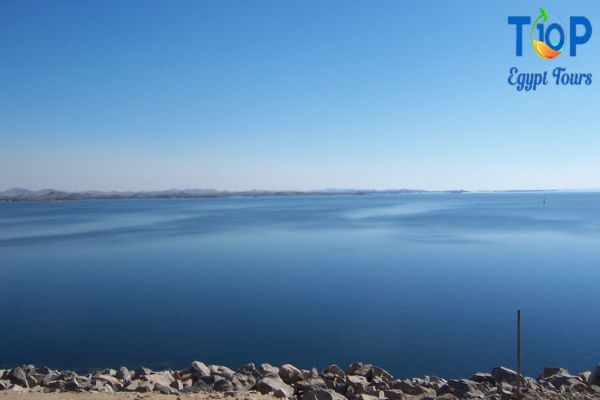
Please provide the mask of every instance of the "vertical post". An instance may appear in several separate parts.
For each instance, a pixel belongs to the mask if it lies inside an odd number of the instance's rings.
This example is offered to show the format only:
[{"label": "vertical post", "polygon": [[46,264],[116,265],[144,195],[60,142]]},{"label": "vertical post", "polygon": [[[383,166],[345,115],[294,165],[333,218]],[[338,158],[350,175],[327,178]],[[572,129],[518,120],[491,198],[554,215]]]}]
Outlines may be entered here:
[{"label": "vertical post", "polygon": [[521,311],[517,309],[517,375],[516,382],[517,398],[521,400]]}]

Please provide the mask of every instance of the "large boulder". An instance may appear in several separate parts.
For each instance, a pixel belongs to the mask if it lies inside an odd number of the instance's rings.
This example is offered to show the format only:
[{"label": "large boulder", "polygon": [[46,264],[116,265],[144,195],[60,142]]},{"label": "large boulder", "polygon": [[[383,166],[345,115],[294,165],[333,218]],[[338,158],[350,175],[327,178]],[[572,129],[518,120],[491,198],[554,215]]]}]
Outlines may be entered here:
[{"label": "large boulder", "polygon": [[361,393],[367,387],[369,383],[366,377],[359,375],[347,375],[347,383],[355,389],[355,393]]},{"label": "large boulder", "polygon": [[144,376],[152,373],[152,370],[148,368],[144,367],[140,367],[135,370],[133,375],[133,379],[139,379]]},{"label": "large boulder", "polygon": [[240,368],[237,372],[246,375],[252,375],[256,377],[260,377],[260,373],[253,363],[248,363]]},{"label": "large boulder", "polygon": [[13,386],[12,385],[10,381],[8,380],[0,379],[0,390],[3,390],[8,389]]},{"label": "large boulder", "polygon": [[304,393],[301,397],[301,400],[348,400],[344,396],[330,389],[324,389],[320,390],[315,390]]},{"label": "large boulder", "polygon": [[94,377],[95,382],[96,381],[105,382],[113,387],[114,390],[117,391],[121,390],[123,388],[123,384],[119,379],[114,376],[109,375],[105,374],[101,374],[103,375],[98,375]]},{"label": "large boulder", "polygon": [[262,377],[278,377],[279,375],[279,368],[273,366],[267,363],[262,363],[258,369],[259,372]]},{"label": "large boulder", "polygon": [[228,392],[233,391],[235,390],[234,386],[232,382],[224,378],[221,378],[216,381],[213,386],[213,389],[218,392]]},{"label": "large boulder", "polygon": [[505,382],[514,385],[517,379],[517,372],[507,368],[501,366],[493,369],[491,374],[494,379],[497,383],[500,382]]},{"label": "large boulder", "polygon": [[484,384],[469,380],[465,379],[456,380],[450,379],[447,383],[438,389],[437,394],[439,396],[450,393],[460,398],[470,397],[476,397],[481,395],[487,389]]},{"label": "large boulder", "polygon": [[493,377],[490,373],[489,373],[478,372],[474,374],[468,379],[471,381],[493,385],[495,384],[495,381]]},{"label": "large boulder", "polygon": [[290,364],[283,364],[279,369],[279,376],[285,383],[289,384],[293,384],[304,379],[305,377],[301,370]]},{"label": "large boulder", "polygon": [[298,392],[303,393],[310,391],[321,390],[328,389],[327,383],[323,379],[319,378],[309,378],[295,383],[295,387]]},{"label": "large boulder", "polygon": [[366,377],[369,375],[371,369],[371,365],[369,364],[365,365],[365,364],[361,362],[357,362],[349,365],[346,371],[347,376],[348,375],[356,375]]},{"label": "large boulder", "polygon": [[227,367],[223,366],[212,365],[208,365],[209,369],[210,370],[212,375],[214,375],[229,379],[233,376],[235,372]]},{"label": "large boulder", "polygon": [[115,377],[122,381],[127,382],[129,382],[131,379],[131,373],[127,367],[121,366],[117,372],[116,371]]},{"label": "large boulder", "polygon": [[338,366],[334,364],[328,366],[322,371],[322,375],[326,377],[330,378],[337,377],[335,378],[345,379],[346,375],[344,371]]},{"label": "large boulder", "polygon": [[286,383],[278,376],[268,376],[259,380],[253,388],[262,394],[273,394],[277,397],[291,397],[294,393],[294,388]]},{"label": "large boulder", "polygon": [[231,378],[231,382],[233,385],[235,391],[245,391],[249,390],[256,384],[257,380],[253,375],[248,375],[237,372]]},{"label": "large boulder", "polygon": [[22,387],[27,388],[29,387],[29,385],[25,371],[22,367],[16,367],[9,372],[8,377],[11,383],[14,384],[18,385]]},{"label": "large boulder", "polygon": [[195,379],[200,379],[207,378],[211,376],[211,372],[209,368],[203,363],[199,361],[193,361],[191,367],[191,372]]},{"label": "large boulder", "polygon": [[588,386],[590,386],[595,385],[600,386],[600,364],[598,364],[591,372],[590,374],[587,382]]},{"label": "large boulder", "polygon": [[539,379],[545,379],[551,377],[552,375],[559,374],[569,374],[568,370],[558,367],[545,367],[543,371],[538,378]]}]

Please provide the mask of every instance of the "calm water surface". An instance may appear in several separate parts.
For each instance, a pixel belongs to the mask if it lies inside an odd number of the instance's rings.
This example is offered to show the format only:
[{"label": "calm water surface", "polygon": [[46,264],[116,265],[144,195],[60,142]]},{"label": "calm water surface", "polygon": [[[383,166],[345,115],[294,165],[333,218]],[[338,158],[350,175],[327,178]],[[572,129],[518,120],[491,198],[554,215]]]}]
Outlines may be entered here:
[{"label": "calm water surface", "polygon": [[399,377],[426,374],[460,377],[501,364],[514,366],[515,309],[523,309],[523,365],[526,374],[535,375],[545,366],[559,365],[575,371],[588,370],[600,361],[600,193],[509,193],[505,194],[448,194],[158,200],[92,201],[53,203],[0,203],[0,368],[25,363],[45,364],[57,368],[85,369],[119,365],[181,368],[194,359],[237,367],[247,362],[292,363],[303,368],[359,360],[377,363]]}]

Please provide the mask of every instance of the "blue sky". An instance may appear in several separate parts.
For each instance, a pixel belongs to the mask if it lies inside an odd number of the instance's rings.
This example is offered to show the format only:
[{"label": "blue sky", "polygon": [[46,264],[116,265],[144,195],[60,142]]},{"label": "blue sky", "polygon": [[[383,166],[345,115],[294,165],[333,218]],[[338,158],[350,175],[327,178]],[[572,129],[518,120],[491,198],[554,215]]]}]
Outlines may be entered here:
[{"label": "blue sky", "polygon": [[[0,8],[0,190],[12,187],[109,190],[185,188],[248,189],[391,188],[451,189],[600,188],[600,70],[600,4],[594,1],[546,2],[514,1],[160,1],[48,1],[2,0]],[[535,15],[540,6],[557,16],[585,15],[596,29],[589,43],[579,48],[576,59],[564,54],[553,60],[541,60],[525,42],[524,57],[514,57],[515,32],[506,22],[509,15]],[[564,65],[569,71],[593,73],[594,84],[582,87],[542,87],[535,92],[519,93],[505,82],[512,65],[526,71],[541,71]]]}]

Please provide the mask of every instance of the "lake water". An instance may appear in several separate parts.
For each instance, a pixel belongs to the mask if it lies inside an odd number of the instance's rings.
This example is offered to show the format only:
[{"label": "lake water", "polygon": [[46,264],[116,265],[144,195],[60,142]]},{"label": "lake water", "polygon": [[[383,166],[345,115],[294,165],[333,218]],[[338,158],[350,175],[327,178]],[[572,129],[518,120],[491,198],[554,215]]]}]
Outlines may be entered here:
[{"label": "lake water", "polygon": [[292,363],[300,367],[322,367],[333,362],[342,365],[358,360],[375,363],[399,377],[433,374],[459,378],[500,365],[515,367],[515,312],[520,307],[523,315],[523,372],[536,376],[544,366],[563,366],[575,372],[591,369],[600,359],[600,193],[507,193],[503,194],[448,194],[235,198],[187,200],[118,200],[51,203],[0,203],[0,368],[35,362],[57,368],[85,369],[119,365],[182,368],[195,359],[236,368],[247,362]]}]

